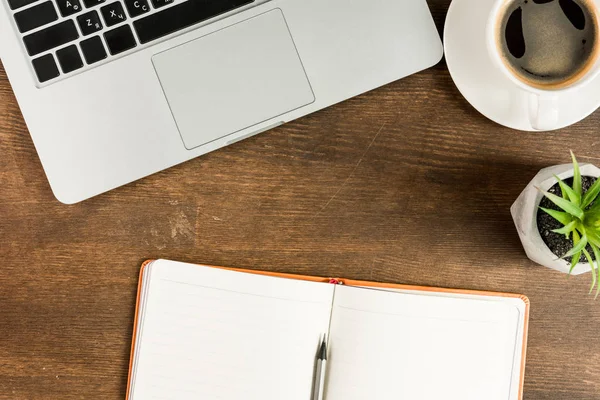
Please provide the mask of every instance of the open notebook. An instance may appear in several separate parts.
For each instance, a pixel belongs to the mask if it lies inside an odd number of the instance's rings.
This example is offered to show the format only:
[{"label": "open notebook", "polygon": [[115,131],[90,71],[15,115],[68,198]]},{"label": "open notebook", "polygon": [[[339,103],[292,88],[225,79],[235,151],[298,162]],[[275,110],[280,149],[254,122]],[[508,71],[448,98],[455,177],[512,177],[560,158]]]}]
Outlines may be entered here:
[{"label": "open notebook", "polygon": [[342,280],[343,284],[331,284],[324,278],[278,275],[195,265],[163,260],[148,262],[142,269],[135,324],[128,392],[128,400],[178,399],[261,400],[310,400],[316,354],[320,338],[327,333],[329,353],[325,385],[325,400],[403,400],[518,400],[522,394],[529,302],[522,296],[497,293],[459,291]]}]

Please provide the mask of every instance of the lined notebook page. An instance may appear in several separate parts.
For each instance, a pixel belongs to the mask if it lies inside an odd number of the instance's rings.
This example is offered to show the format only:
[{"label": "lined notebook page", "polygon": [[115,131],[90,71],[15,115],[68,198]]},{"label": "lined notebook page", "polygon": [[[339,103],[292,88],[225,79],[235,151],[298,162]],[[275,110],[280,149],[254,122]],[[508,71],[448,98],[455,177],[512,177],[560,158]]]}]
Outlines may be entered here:
[{"label": "lined notebook page", "polygon": [[334,285],[261,276],[160,260],[150,266],[144,313],[141,320],[143,324],[137,345],[135,366],[132,379],[131,400],[168,399],[186,400],[191,399],[306,400],[310,398],[316,350],[320,336],[328,329]]},{"label": "lined notebook page", "polygon": [[510,396],[516,343],[520,312],[514,305],[484,301],[404,294],[351,287],[336,286],[330,334],[330,356],[328,368],[327,400],[354,400],[370,398],[381,400],[440,400],[512,400]]}]

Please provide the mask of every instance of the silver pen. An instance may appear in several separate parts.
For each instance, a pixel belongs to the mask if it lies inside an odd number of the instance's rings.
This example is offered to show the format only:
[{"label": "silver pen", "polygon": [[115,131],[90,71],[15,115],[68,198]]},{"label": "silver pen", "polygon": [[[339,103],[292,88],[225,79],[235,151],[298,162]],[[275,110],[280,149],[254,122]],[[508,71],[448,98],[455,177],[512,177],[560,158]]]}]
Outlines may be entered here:
[{"label": "silver pen", "polygon": [[326,337],[324,336],[317,354],[315,374],[314,383],[313,400],[323,400],[324,394],[325,378],[327,359],[327,348]]}]

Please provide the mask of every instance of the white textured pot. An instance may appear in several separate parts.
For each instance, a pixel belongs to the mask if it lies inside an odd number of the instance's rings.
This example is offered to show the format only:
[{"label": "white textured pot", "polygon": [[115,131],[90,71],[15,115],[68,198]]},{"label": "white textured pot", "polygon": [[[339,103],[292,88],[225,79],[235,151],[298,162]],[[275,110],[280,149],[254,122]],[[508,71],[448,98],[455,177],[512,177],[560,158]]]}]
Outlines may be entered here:
[{"label": "white textured pot", "polygon": [[[563,180],[573,177],[573,164],[565,164],[542,169],[526,187],[511,207],[511,213],[525,252],[531,260],[539,264],[568,274],[570,267],[570,263],[558,258],[545,244],[539,232],[537,224],[537,214],[539,205],[543,195],[537,188],[547,191],[557,183],[553,175],[556,175]],[[580,164],[581,176],[600,177],[600,169],[591,164]],[[574,269],[572,273],[576,275],[591,271],[590,263],[579,263]]]}]

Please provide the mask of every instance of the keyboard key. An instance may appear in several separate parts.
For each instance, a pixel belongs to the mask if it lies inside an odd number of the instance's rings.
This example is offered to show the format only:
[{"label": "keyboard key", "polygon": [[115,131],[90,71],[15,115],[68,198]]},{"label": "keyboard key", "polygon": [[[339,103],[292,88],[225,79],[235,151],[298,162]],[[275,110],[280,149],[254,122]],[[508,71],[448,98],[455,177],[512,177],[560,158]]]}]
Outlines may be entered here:
[{"label": "keyboard key", "polygon": [[83,0],[83,2],[86,8],[90,8],[97,5],[104,3],[107,0]]},{"label": "keyboard key", "polygon": [[147,0],[125,0],[125,4],[131,18],[134,18],[147,12],[151,10]]},{"label": "keyboard key", "polygon": [[107,26],[108,27],[112,26],[126,20],[127,18],[120,2],[115,2],[101,8],[101,11]]},{"label": "keyboard key", "polygon": [[94,37],[81,41],[80,44],[83,54],[87,64],[92,64],[100,61],[108,57],[102,41],[98,35]]},{"label": "keyboard key", "polygon": [[83,67],[83,62],[76,46],[72,45],[65,48],[61,49],[56,52],[57,58],[62,70],[65,74],[69,73]]},{"label": "keyboard key", "polygon": [[23,33],[58,20],[58,16],[51,1],[47,1],[38,5],[34,6],[22,11],[16,13],[14,16],[17,26],[20,32]]},{"label": "keyboard key", "polygon": [[77,39],[79,36],[73,20],[67,20],[65,21],[28,35],[23,38],[27,50],[29,55],[33,56],[46,51],[63,45]]},{"label": "keyboard key", "polygon": [[140,43],[144,44],[214,17],[253,2],[255,0],[217,0],[205,1],[189,0],[179,4],[137,20],[133,24],[137,33]]},{"label": "keyboard key", "polygon": [[95,11],[91,11],[77,17],[78,24],[83,35],[86,36],[94,33],[102,29],[102,24],[100,20],[99,14]]},{"label": "keyboard key", "polygon": [[32,61],[33,66],[37,76],[40,83],[42,83],[57,77],[60,75],[58,68],[53,58],[52,54],[47,54]]},{"label": "keyboard key", "polygon": [[104,33],[104,36],[111,55],[115,55],[123,52],[133,48],[136,46],[136,42],[130,27],[128,25],[124,25],[120,27]]},{"label": "keyboard key", "polygon": [[175,1],[173,0],[152,0],[152,3],[155,8],[159,8],[172,3]]},{"label": "keyboard key", "polygon": [[80,0],[56,0],[57,4],[62,16],[65,17],[72,15],[82,10],[82,6],[81,5]]},{"label": "keyboard key", "polygon": [[9,7],[13,10],[20,8],[38,1],[39,0],[8,0],[9,6]]}]

